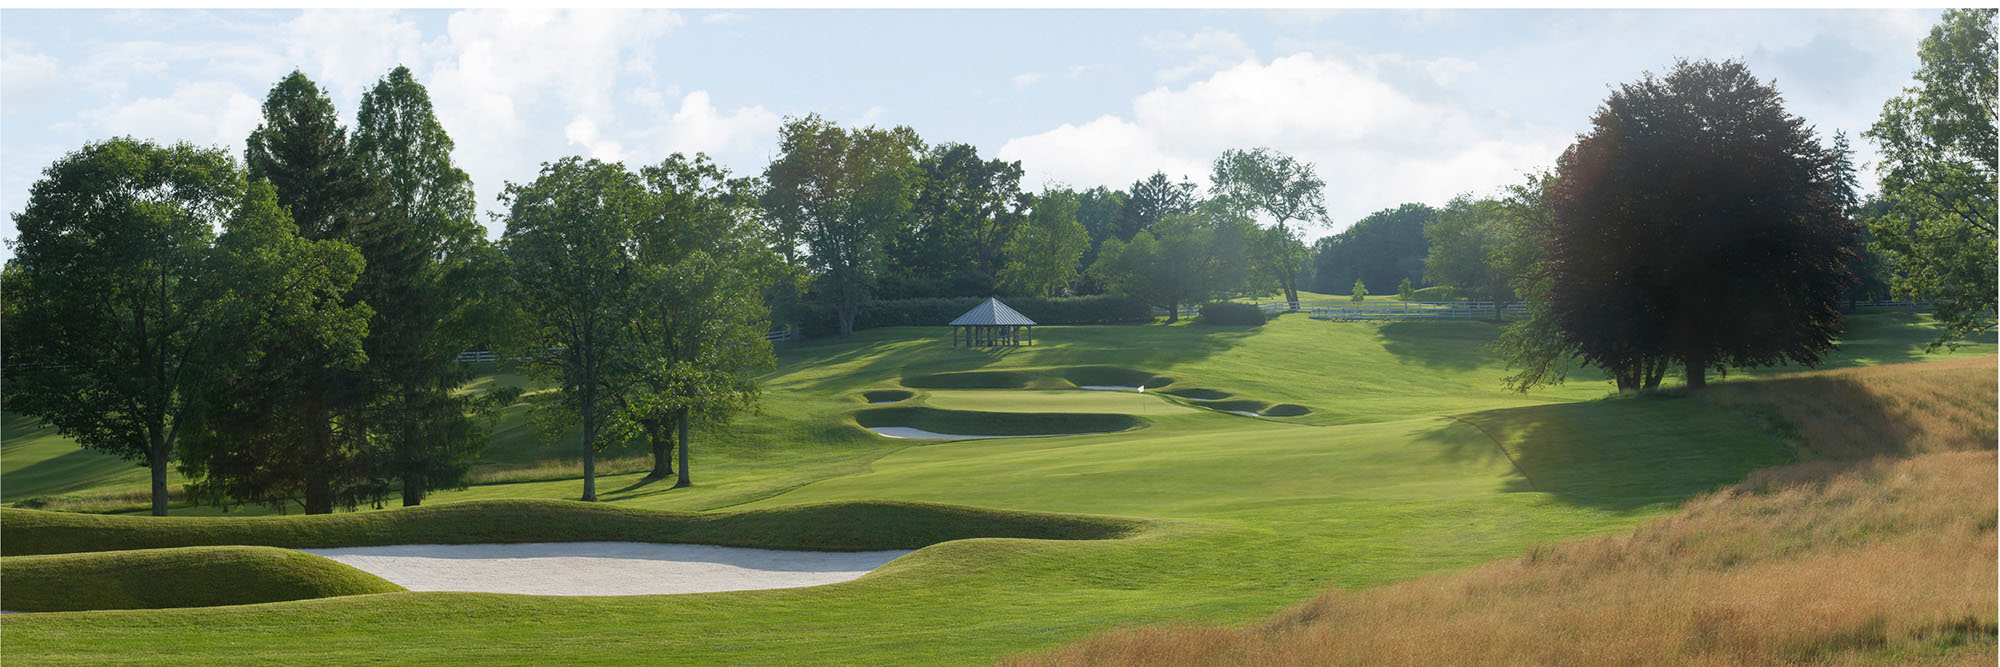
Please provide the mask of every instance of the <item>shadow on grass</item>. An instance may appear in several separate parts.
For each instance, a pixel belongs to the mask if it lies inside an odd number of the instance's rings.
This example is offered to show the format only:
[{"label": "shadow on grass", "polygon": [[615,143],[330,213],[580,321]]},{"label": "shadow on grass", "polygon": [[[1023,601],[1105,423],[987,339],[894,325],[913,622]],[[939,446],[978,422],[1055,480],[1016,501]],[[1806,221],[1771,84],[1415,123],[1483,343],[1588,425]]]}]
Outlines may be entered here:
[{"label": "shadow on grass", "polygon": [[779,374],[799,371],[803,365],[816,367],[858,364],[839,373],[805,382],[802,386],[814,390],[856,390],[888,378],[979,370],[1008,359],[1025,358],[1032,366],[1114,365],[1161,370],[1177,364],[1195,361],[1235,348],[1258,329],[1146,325],[1145,324],[1044,327],[1037,329],[1033,346],[1014,348],[953,348],[946,327],[892,327],[865,331],[846,341],[829,340],[804,343],[782,353]]},{"label": "shadow on grass", "polygon": [[1487,321],[1399,321],[1381,324],[1377,336],[1385,350],[1400,360],[1419,364],[1426,367],[1459,371],[1468,371],[1496,362],[1500,357],[1487,346],[1499,337],[1502,328]]},{"label": "shadow on grass", "polygon": [[[1752,470],[1796,461],[1794,450],[1785,439],[1737,412],[1704,402],[1660,395],[1493,410],[1458,416],[1458,422],[1429,433],[1424,440],[1442,445],[1440,457],[1478,461],[1504,454],[1515,466],[1518,477],[1509,481],[1507,490],[1544,492],[1573,505],[1621,511],[1679,502],[1691,496],[1743,479]],[[1468,438],[1464,426],[1476,427],[1483,438]]]}]

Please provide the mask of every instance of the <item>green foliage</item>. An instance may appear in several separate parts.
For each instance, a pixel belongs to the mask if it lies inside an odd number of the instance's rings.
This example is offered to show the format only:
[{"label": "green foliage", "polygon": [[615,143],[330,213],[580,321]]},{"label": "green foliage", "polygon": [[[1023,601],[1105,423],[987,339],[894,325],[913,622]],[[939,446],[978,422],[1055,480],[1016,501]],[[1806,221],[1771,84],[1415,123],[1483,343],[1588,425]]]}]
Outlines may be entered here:
[{"label": "green foliage", "polygon": [[267,183],[255,182],[217,243],[217,271],[231,280],[236,297],[215,319],[231,333],[229,350],[213,362],[201,423],[188,433],[180,468],[191,496],[210,503],[253,503],[281,509],[296,503],[313,515],[380,499],[384,489],[376,476],[377,454],[352,415],[337,408],[355,402],[356,385],[327,379],[358,375],[366,358],[363,345],[372,311],[366,304],[352,302],[348,295],[364,267],[359,251],[341,239],[302,239]]},{"label": "green foliage", "polygon": [[780,129],[780,155],[767,166],[764,180],[769,184],[763,199],[764,211],[773,219],[779,248],[792,263],[793,248],[802,245],[809,249],[805,264],[815,273],[819,290],[829,298],[839,314],[841,337],[852,336],[854,318],[860,306],[871,298],[886,244],[895,233],[909,224],[913,195],[922,178],[917,155],[923,146],[914,131],[906,127],[885,130],[872,127],[847,130],[816,115],[789,119]]},{"label": "green foliage", "polygon": [[1149,230],[1167,215],[1193,213],[1198,203],[1195,184],[1185,179],[1178,183],[1172,182],[1164,172],[1156,172],[1148,177],[1135,181],[1129,188],[1119,212],[1116,239],[1128,243],[1140,232]]},{"label": "green foliage", "polygon": [[257,546],[205,546],[11,557],[0,562],[0,582],[5,582],[7,611],[34,612],[222,606],[405,591],[401,587],[376,576],[319,556],[280,548]]},{"label": "green foliage", "polygon": [[1261,147],[1251,150],[1228,149],[1214,161],[1211,180],[1217,197],[1233,201],[1237,206],[1272,218],[1274,231],[1268,251],[1259,254],[1258,270],[1271,276],[1283,290],[1289,302],[1298,302],[1298,279],[1300,270],[1307,262],[1309,251],[1289,225],[1294,220],[1308,227],[1325,224],[1327,216],[1323,202],[1324,183],[1316,174],[1315,167],[1274,149]]},{"label": "green foliage", "polygon": [[1356,279],[1381,286],[1396,284],[1405,277],[1421,284],[1424,258],[1428,253],[1428,244],[1423,231],[1437,215],[1436,210],[1419,202],[1374,212],[1338,234],[1319,239],[1314,246],[1314,269],[1313,291],[1323,293],[1339,293]]},{"label": "green foliage", "polygon": [[6,396],[9,410],[39,418],[84,447],[143,462],[151,469],[154,513],[166,513],[166,475],[183,429],[199,419],[197,404],[218,352],[231,346],[231,333],[217,315],[230,302],[228,276],[213,265],[213,232],[242,202],[243,179],[224,152],[181,144],[168,147],[126,138],[88,145],[57,160],[31,188],[26,208],[14,218],[19,237],[5,275]]},{"label": "green foliage", "polygon": [[498,315],[504,257],[489,243],[475,217],[476,206],[471,180],[450,158],[454,143],[435,117],[427,91],[405,67],[397,67],[362,97],[354,143],[363,174],[379,191],[376,214],[360,232],[357,243],[367,263],[355,293],[374,310],[365,347],[373,398],[368,421],[379,443],[389,450],[381,476],[401,480],[403,505],[416,505],[431,490],[461,486],[467,467],[488,436],[470,414],[474,397],[453,392],[470,378],[468,367],[454,362],[455,354],[489,342],[490,328],[505,317]]},{"label": "green foliage", "polygon": [[1164,217],[1150,230],[1135,235],[1129,243],[1109,239],[1100,249],[1098,260],[1089,271],[1113,293],[1129,296],[1168,310],[1170,322],[1178,320],[1178,306],[1184,304],[1203,302],[1239,290],[1249,277],[1248,252],[1260,231],[1252,221],[1219,205],[1210,205],[1192,214],[1175,214]]},{"label": "green foliage", "polygon": [[1504,206],[1499,200],[1475,199],[1466,194],[1453,198],[1424,229],[1429,249],[1424,261],[1426,282],[1455,287],[1458,292],[1479,300],[1504,301],[1515,296],[1509,273],[1494,260],[1509,242]]},{"label": "green foliage", "polygon": [[1968,333],[1990,331],[1995,327],[1996,289],[1994,263],[1996,240],[1997,157],[1995,104],[2000,92],[1996,79],[1996,16],[2000,10],[1978,8],[1947,11],[1920,46],[1917,84],[1885,103],[1880,119],[1865,134],[1881,147],[1881,191],[1887,210],[1867,220],[1876,240],[1901,260],[1893,285],[1896,291],[1932,301],[1939,319],[1949,325],[1933,345],[1947,345]]},{"label": "green foliage", "polygon": [[1647,77],[1614,91],[1593,120],[1593,129],[1562,155],[1550,200],[1551,221],[1548,305],[1563,341],[1584,361],[1610,369],[1623,389],[1654,388],[1670,364],[1685,367],[1690,386],[1702,386],[1708,366],[1764,366],[1786,361],[1812,366],[1823,360],[1842,328],[1839,306],[1852,279],[1848,269],[1858,229],[1848,220],[1854,199],[1847,153],[1821,145],[1803,120],[1784,111],[1777,89],[1756,79],[1741,62],[1682,61],[1664,78]]},{"label": "green foliage", "polygon": [[1398,300],[1406,302],[1417,301],[1417,291],[1412,284],[1409,278],[1405,277],[1397,286]]},{"label": "green foliage", "polygon": [[1357,278],[1350,289],[1350,300],[1355,303],[1363,302],[1369,293],[1367,287],[1362,279]]},{"label": "green foliage", "polygon": [[[1008,305],[1041,325],[1117,324],[1154,321],[1151,306],[1142,301],[1119,295],[1099,295],[1083,297],[1026,298],[1007,298]],[[983,302],[985,298],[926,298],[872,301],[859,308],[855,321],[856,330],[895,326],[942,326]],[[815,306],[798,308],[798,321],[805,336],[812,337],[834,335],[838,330],[838,315],[831,306]]]},{"label": "green foliage", "polygon": [[537,180],[527,184],[508,184],[501,200],[509,207],[503,244],[510,263],[525,327],[524,344],[530,370],[559,387],[557,392],[542,395],[536,407],[545,425],[573,423],[581,427],[585,472],[583,500],[595,500],[594,457],[598,449],[623,439],[598,432],[601,426],[612,426],[603,408],[621,398],[634,382],[629,348],[635,344],[628,325],[636,315],[648,271],[631,252],[637,225],[648,212],[645,190],[638,177],[616,164],[571,157],[544,164]]},{"label": "green foliage", "polygon": [[370,181],[363,176],[361,159],[352,149],[332,103],[310,79],[296,69],[270,90],[263,105],[263,123],[249,135],[245,155],[249,178],[270,182],[303,238],[314,240],[335,239],[352,240],[373,208],[364,204],[374,196]]},{"label": "green foliage", "polygon": [[1006,291],[1038,297],[1058,296],[1079,275],[1078,264],[1089,247],[1090,237],[1075,216],[1079,205],[1077,194],[1067,189],[1049,189],[1033,199],[1032,211],[1027,222],[1018,228],[1006,248],[1006,265],[1001,272],[999,284]]},{"label": "green foliage", "polygon": [[1020,191],[1021,163],[980,159],[975,146],[961,143],[944,143],[925,150],[916,165],[920,175],[913,190],[909,224],[896,230],[888,242],[883,270],[885,292],[894,282],[902,291],[884,296],[925,297],[993,294],[1013,259],[1007,250],[1026,222],[1027,197]]},{"label": "green foliage", "polygon": [[1199,313],[1199,322],[1204,324],[1223,325],[1261,325],[1265,323],[1264,313],[1254,304],[1231,302],[1211,302],[1201,305]]}]

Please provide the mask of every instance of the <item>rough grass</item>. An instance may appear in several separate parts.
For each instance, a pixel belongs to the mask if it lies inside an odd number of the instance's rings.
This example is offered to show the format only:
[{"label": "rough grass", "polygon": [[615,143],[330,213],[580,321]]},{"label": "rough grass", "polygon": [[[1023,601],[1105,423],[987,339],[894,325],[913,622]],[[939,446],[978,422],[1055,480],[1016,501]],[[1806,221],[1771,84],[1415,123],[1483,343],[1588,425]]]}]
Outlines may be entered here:
[{"label": "rough grass", "polygon": [[1035,413],[952,410],[913,406],[907,407],[868,408],[855,414],[856,423],[865,427],[911,427],[938,433],[965,435],[1040,435],[1114,432],[1138,428],[1146,423],[1143,419],[1125,414],[1083,413]]},{"label": "rough grass", "polygon": [[[520,464],[491,464],[476,466],[469,470],[466,479],[468,485],[485,485],[572,479],[579,479],[582,475],[582,459],[559,458]],[[595,468],[599,475],[614,475],[638,472],[649,472],[654,464],[651,455],[640,455],[609,458],[598,458],[595,462]]]},{"label": "rough grass", "polygon": [[407,544],[463,544],[584,541],[630,541],[829,551],[913,549],[944,541],[985,537],[1048,539],[1114,539],[1142,525],[1132,520],[985,509],[910,502],[842,502],[723,513],[664,512],[558,500],[511,500],[444,504],[369,513],[251,518],[98,516],[16,509],[0,509],[0,555],[12,556],[215,545],[257,545],[297,548],[322,548]]},{"label": "rough grass", "polygon": [[287,549],[259,546],[207,546],[32,556],[10,556],[0,561],[0,610],[27,612],[222,606],[405,591],[401,587],[376,576],[322,557]]},{"label": "rough grass", "polygon": [[[1620,535],[1534,548],[1524,558],[1368,590],[1329,589],[1311,601],[1250,627],[1162,626],[1114,631],[1047,654],[1016,657],[1013,665],[1638,664],[1846,664],[1897,661],[1991,664],[1996,632],[1996,491],[1994,358],[1861,369],[1719,386],[1701,400],[1771,411],[1789,423],[1814,461],[1758,471],[1742,482],[1688,502],[1679,512]],[[1541,471],[1543,484],[1565,483],[1554,473],[1584,462],[1573,453],[1531,459],[1529,476]],[[1538,447],[1533,438],[1510,432],[1510,450]],[[1614,401],[1636,409],[1680,399]],[[1569,482],[1596,491],[1619,489]]]}]

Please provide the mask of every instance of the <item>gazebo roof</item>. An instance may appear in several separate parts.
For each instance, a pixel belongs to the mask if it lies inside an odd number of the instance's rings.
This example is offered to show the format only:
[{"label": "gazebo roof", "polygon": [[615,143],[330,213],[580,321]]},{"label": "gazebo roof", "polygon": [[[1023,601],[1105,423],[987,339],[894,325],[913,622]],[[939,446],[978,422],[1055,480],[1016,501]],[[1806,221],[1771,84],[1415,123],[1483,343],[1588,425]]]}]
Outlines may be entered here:
[{"label": "gazebo roof", "polygon": [[1035,322],[994,298],[989,299],[951,322],[949,326],[1034,326]]}]

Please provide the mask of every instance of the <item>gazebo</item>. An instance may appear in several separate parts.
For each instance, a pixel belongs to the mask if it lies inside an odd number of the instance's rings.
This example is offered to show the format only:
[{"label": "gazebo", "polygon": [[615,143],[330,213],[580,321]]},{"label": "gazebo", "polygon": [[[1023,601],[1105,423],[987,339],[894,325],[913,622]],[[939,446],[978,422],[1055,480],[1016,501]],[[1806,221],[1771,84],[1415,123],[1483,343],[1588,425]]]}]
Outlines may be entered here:
[{"label": "gazebo", "polygon": [[1032,344],[1031,330],[1036,323],[993,297],[984,302],[952,321],[954,347],[958,347],[962,342],[965,347],[1016,347]]}]

